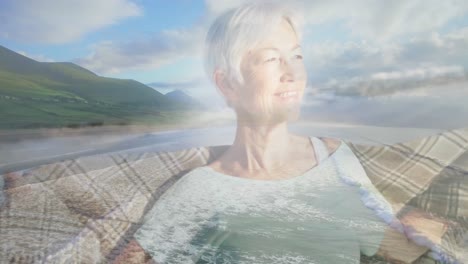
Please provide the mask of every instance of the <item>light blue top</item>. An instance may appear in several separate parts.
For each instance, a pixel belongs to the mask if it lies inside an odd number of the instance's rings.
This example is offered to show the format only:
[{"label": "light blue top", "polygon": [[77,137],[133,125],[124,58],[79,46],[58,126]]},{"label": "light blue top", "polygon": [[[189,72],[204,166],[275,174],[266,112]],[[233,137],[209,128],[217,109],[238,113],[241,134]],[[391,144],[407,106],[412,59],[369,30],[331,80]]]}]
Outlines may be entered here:
[{"label": "light blue top", "polygon": [[350,148],[343,141],[337,150],[330,157],[325,145],[319,138],[311,137],[319,164],[302,175],[290,179],[269,181],[242,178],[222,174],[206,166],[197,168],[185,175],[160,198],[145,217],[143,226],[136,232],[135,237],[141,246],[159,263],[338,263],[360,263],[360,253],[370,256],[376,253],[383,238],[388,221],[392,219],[393,213],[389,204],[375,188],[367,177],[364,170]]}]

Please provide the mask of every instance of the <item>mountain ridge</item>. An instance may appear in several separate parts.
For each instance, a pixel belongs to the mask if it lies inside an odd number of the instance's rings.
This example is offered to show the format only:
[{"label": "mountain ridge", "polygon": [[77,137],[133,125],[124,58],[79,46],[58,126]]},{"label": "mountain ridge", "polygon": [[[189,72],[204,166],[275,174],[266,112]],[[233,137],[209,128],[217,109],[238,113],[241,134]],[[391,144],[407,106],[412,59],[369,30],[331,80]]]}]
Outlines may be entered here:
[{"label": "mountain ridge", "polygon": [[[95,123],[108,124],[142,122],[152,122],[151,118],[160,116],[162,112],[180,112],[198,110],[196,104],[186,104],[163,94],[144,84],[131,79],[119,79],[100,76],[85,68],[70,62],[39,62],[20,54],[0,45],[0,111],[0,119],[4,121],[0,128],[49,127],[66,126],[70,124]],[[169,113],[163,119],[167,121]]]}]

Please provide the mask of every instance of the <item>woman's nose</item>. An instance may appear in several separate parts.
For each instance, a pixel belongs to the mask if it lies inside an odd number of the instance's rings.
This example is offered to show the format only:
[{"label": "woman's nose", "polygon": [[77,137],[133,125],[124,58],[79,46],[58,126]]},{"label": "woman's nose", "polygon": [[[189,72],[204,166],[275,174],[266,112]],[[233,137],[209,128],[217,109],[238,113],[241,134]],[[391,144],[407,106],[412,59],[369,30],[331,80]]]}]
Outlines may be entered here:
[{"label": "woman's nose", "polygon": [[280,59],[281,69],[281,74],[280,81],[283,82],[293,82],[295,78],[293,70],[289,62],[290,61],[288,61],[284,59]]}]

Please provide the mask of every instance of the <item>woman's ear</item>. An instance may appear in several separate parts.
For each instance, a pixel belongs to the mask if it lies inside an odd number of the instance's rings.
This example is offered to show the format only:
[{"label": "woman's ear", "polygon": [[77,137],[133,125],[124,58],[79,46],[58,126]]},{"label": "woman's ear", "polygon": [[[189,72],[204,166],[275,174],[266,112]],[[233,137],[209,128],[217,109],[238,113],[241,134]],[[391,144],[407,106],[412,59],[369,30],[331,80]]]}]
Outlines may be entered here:
[{"label": "woman's ear", "polygon": [[220,91],[225,100],[228,105],[228,106],[232,107],[232,103],[235,99],[235,93],[234,88],[230,83],[227,76],[224,72],[220,70],[216,70],[214,73],[214,80],[218,90]]}]

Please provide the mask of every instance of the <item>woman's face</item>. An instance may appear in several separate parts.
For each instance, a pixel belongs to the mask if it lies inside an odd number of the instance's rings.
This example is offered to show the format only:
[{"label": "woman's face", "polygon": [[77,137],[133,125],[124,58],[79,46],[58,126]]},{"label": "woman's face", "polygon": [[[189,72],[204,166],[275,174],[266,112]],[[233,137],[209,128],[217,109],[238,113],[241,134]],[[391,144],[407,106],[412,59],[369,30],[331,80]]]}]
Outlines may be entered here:
[{"label": "woman's face", "polygon": [[241,62],[241,72],[244,79],[244,84],[236,89],[234,102],[231,100],[239,118],[243,121],[259,123],[277,123],[296,120],[299,116],[300,112],[300,104],[302,100],[306,83],[306,73],[302,57],[302,53],[297,36],[290,24],[284,19],[277,28],[264,40],[256,47],[245,54]]}]

